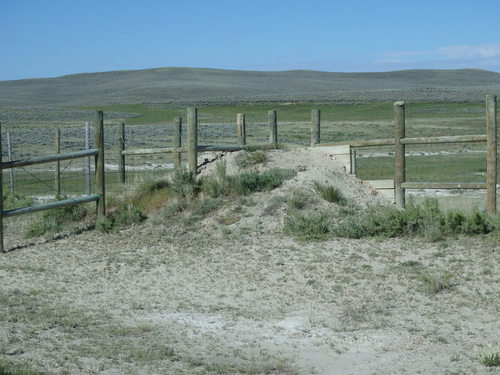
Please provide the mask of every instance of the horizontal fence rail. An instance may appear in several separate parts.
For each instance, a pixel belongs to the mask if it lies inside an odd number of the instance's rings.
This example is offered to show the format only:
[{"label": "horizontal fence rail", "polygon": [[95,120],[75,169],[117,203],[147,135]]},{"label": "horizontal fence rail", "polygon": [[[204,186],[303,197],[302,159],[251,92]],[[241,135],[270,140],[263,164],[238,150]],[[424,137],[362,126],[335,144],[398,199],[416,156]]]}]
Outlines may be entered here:
[{"label": "horizontal fence rail", "polygon": [[69,206],[97,201],[100,199],[100,195],[95,194],[87,196],[79,197],[53,202],[23,208],[7,210],[3,211],[3,218],[11,217],[38,212],[59,208],[67,207]]},{"label": "horizontal fence rail", "polygon": [[[104,133],[103,112],[97,110],[95,124],[95,144],[98,148],[60,154],[60,130],[56,128],[56,135],[55,139],[56,149],[56,154],[35,157],[19,160],[11,160],[10,156],[8,162],[0,161],[0,252],[5,252],[4,245],[3,222],[4,218],[12,217],[81,204],[92,202],[97,202],[97,209],[98,217],[105,216],[105,195],[104,152]],[[81,158],[88,158],[92,156],[95,157],[96,171],[96,194],[88,194],[84,196],[68,198],[68,199],[20,208],[4,210],[3,193],[3,170],[35,165],[50,163],[57,163],[55,177],[55,184],[56,198],[60,199],[60,162],[70,160]],[[0,126],[0,156],[2,152],[1,131],[1,123]]]},{"label": "horizontal fence rail", "polygon": [[1,162],[1,170],[5,169],[21,167],[48,163],[52,162],[69,160],[86,157],[92,156],[96,156],[99,154],[99,150],[95,149],[88,150],[61,154],[56,154],[39,157],[25,159],[6,162]]}]

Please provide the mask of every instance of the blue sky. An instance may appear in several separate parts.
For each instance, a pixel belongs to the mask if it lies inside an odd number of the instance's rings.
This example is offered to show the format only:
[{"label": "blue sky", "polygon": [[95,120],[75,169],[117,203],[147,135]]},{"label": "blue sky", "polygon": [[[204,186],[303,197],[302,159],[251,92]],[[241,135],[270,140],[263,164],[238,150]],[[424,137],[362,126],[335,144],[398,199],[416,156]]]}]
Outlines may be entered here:
[{"label": "blue sky", "polygon": [[418,68],[435,68],[444,69],[477,68],[500,72],[500,1],[426,1],[365,1],[225,0],[198,1],[188,0],[171,1],[95,0],[0,0],[0,80],[58,76],[75,73],[160,67],[202,67],[245,70],[278,70],[305,69],[348,72],[359,71],[383,71]]}]

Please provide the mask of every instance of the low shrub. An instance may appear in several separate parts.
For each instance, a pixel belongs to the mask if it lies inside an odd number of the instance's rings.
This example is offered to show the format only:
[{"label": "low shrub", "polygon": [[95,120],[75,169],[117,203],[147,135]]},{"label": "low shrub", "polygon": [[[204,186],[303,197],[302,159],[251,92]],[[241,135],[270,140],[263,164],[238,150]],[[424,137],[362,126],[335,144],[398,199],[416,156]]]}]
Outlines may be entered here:
[{"label": "low shrub", "polygon": [[478,212],[467,215],[460,213],[448,213],[439,209],[436,199],[429,199],[420,204],[416,204],[412,201],[409,202],[406,209],[400,210],[394,207],[372,207],[366,212],[349,216],[336,225],[333,231],[335,235],[342,237],[359,238],[373,236],[393,237],[409,235],[421,235],[432,241],[441,239],[445,236],[455,234],[486,234],[493,230],[494,226],[485,214]]},{"label": "low shrub", "polygon": [[187,168],[179,167],[174,170],[172,174],[170,188],[173,194],[177,196],[189,198],[196,196],[199,191],[199,186],[195,174],[187,170]]}]

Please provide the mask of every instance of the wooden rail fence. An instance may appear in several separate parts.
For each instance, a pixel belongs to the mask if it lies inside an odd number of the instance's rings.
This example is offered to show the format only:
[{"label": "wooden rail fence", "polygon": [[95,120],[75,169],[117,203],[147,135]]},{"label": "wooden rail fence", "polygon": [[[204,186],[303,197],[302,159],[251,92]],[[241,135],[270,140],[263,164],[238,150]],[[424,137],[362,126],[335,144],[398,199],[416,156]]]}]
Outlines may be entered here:
[{"label": "wooden rail fence", "polygon": [[[104,162],[104,142],[103,111],[97,111],[94,127],[95,131],[95,149],[60,154],[60,133],[56,130],[56,153],[51,155],[36,157],[20,160],[12,160],[0,163],[0,252],[4,252],[3,223],[4,218],[16,216],[86,203],[94,201],[97,202],[97,216],[101,217],[105,215],[105,185]],[[95,156],[95,164],[96,194],[88,194],[84,196],[78,197],[16,209],[4,210],[3,203],[3,170],[16,168],[33,165],[64,161],[80,158],[88,158],[92,156]],[[56,194],[56,198],[60,199],[60,183],[57,178],[60,177],[60,169],[56,167],[56,184],[55,188]],[[1,131],[1,123],[0,126],[0,156],[2,152]]]},{"label": "wooden rail fence", "polygon": [[[487,213],[493,216],[497,211],[496,192],[497,170],[497,126],[496,122],[497,112],[496,107],[497,99],[496,95],[488,95],[486,99],[486,135],[435,136],[431,137],[405,137],[405,103],[401,101],[395,101],[394,109],[395,138],[360,141],[351,142],[347,145],[343,142],[319,144],[314,142],[316,147],[348,147],[351,161],[351,172],[355,174],[355,148],[383,146],[395,146],[395,177],[393,183],[395,204],[398,208],[405,209],[405,189],[487,189]],[[447,144],[450,143],[482,143],[487,145],[486,183],[451,182],[447,183],[423,182],[412,182],[406,181],[406,145],[418,145]],[[310,143],[313,144],[313,136]]]},{"label": "wooden rail fence", "polygon": [[[126,149],[125,144],[125,127],[123,123],[119,124],[118,138],[117,142],[118,146],[118,160],[119,182],[125,183],[126,179],[126,156],[139,155],[168,154],[173,154],[173,161],[174,167],[181,166],[181,153],[187,153],[187,162],[189,172],[197,173],[197,160],[198,152],[229,152],[242,150],[246,147],[247,141],[247,132],[246,127],[245,114],[237,114],[236,121],[236,136],[239,142],[237,145],[198,145],[198,112],[196,107],[189,107],[187,110],[187,145],[183,146],[181,141],[182,125],[182,118],[178,117],[174,119],[173,147],[137,148]],[[269,136],[269,142],[268,146],[274,148],[278,147],[278,128],[277,113],[274,109],[268,112]]]}]

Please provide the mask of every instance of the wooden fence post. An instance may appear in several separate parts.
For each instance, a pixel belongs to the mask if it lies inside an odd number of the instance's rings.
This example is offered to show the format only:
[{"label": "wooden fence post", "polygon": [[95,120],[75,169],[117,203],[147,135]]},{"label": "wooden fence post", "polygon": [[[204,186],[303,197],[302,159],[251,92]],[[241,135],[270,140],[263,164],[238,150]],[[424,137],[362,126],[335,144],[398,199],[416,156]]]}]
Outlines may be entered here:
[{"label": "wooden fence post", "polygon": [[125,154],[124,156],[122,152],[125,150],[125,125],[123,122],[118,125],[118,156],[117,154],[118,160],[118,172],[119,182],[123,184],[126,182]]},{"label": "wooden fence post", "polygon": [[[91,186],[91,162],[90,157],[86,157],[85,160],[85,167],[86,185],[87,187],[86,191],[88,195],[90,195],[92,191]],[[86,150],[90,150],[90,123],[86,121],[85,126],[85,146]]]},{"label": "wooden fence post", "polygon": [[187,128],[188,144],[188,170],[194,174],[198,173],[197,172],[197,111],[197,107],[189,107],[187,110],[187,122],[188,130]]},{"label": "wooden fence post", "polygon": [[401,138],[405,138],[405,103],[402,101],[396,101],[394,104],[394,122],[396,127],[395,146],[395,203],[397,208],[401,209],[405,209],[405,189],[401,186],[405,181],[405,145],[401,143]]},{"label": "wooden fence post", "polygon": [[237,136],[241,145],[246,145],[246,127],[245,114],[237,114]]},{"label": "wooden fence post", "polygon": [[99,154],[96,157],[95,179],[96,181],[96,192],[100,197],[97,203],[97,214],[98,218],[106,216],[105,199],[105,175],[104,152],[104,132],[103,111],[97,111],[96,114],[94,127],[95,137],[95,147],[99,150]]},{"label": "wooden fence post", "polygon": [[350,174],[352,174],[356,175],[356,149],[350,147]]},{"label": "wooden fence post", "polygon": [[[61,196],[61,163],[60,161],[56,161],[55,170],[55,197],[58,201],[59,200]],[[60,154],[61,152],[61,135],[60,128],[56,128],[55,131],[55,154]]]},{"label": "wooden fence post", "polygon": [[[7,136],[8,160],[11,161],[13,160],[13,155],[10,131],[7,131]],[[10,183],[10,190],[12,194],[15,194],[15,188],[14,171],[12,167],[9,171]]]},{"label": "wooden fence post", "polygon": [[[182,117],[176,117],[174,121],[173,147],[176,148],[180,148],[182,145],[181,134],[182,136]],[[178,151],[174,151],[173,154],[173,162],[174,168],[177,168],[181,166],[181,158],[182,154]]]},{"label": "wooden fence post", "polygon": [[[3,228],[3,168],[0,167],[0,252],[5,252],[4,249]],[[3,163],[2,140],[1,127],[1,122],[0,124],[0,163]]]},{"label": "wooden fence post", "polygon": [[487,213],[490,215],[495,215],[497,202],[496,201],[497,163],[497,132],[496,109],[496,105],[497,97],[494,95],[488,95],[486,99],[487,133]]},{"label": "wooden fence post", "polygon": [[320,119],[321,113],[319,109],[312,109],[311,112],[311,147],[314,147],[315,145],[320,143]]},{"label": "wooden fence post", "polygon": [[270,142],[273,148],[277,148],[278,141],[277,130],[277,111],[275,110],[269,110],[268,113],[268,121],[270,129]]}]

